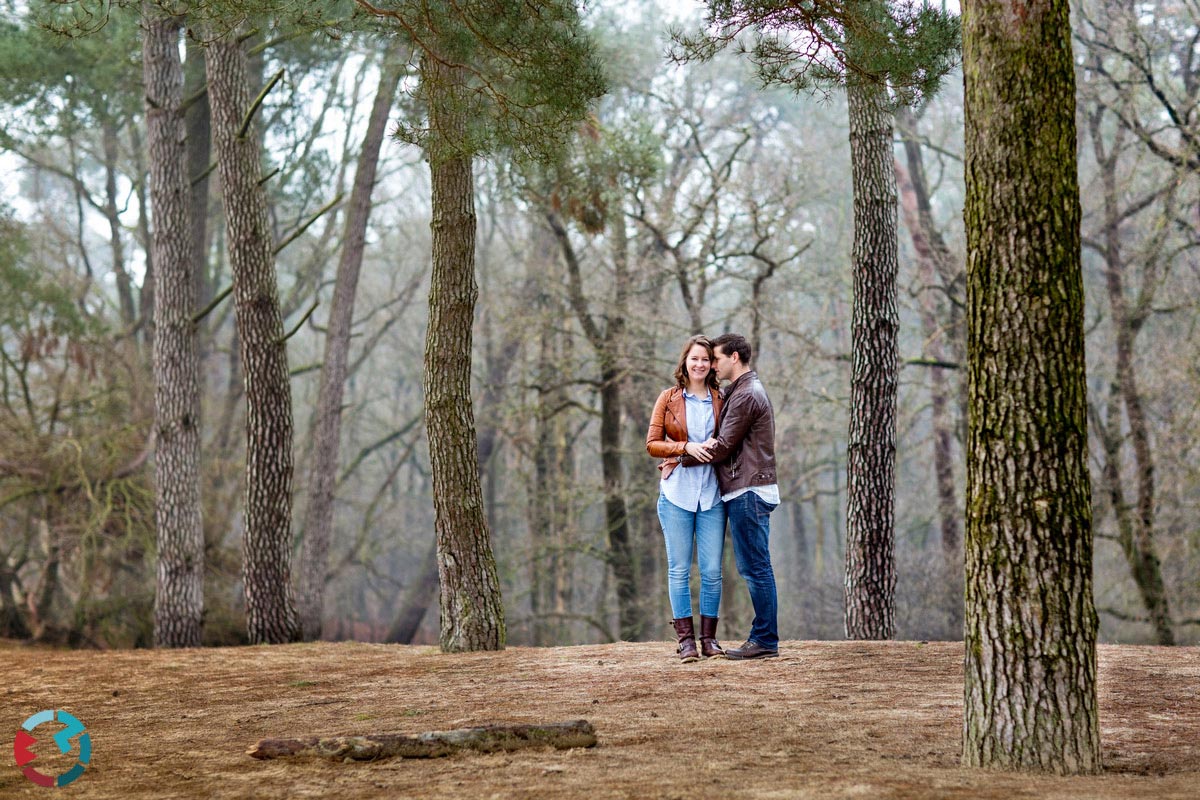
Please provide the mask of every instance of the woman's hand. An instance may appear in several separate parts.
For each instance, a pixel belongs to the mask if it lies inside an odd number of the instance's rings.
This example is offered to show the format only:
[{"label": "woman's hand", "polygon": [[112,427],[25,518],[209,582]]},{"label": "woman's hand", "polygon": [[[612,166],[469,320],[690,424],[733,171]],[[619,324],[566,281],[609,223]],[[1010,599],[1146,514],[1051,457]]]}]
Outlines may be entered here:
[{"label": "woman's hand", "polygon": [[712,456],[708,449],[711,445],[711,440],[703,444],[691,442],[685,443],[685,452],[693,458],[702,463],[707,463],[712,460]]}]

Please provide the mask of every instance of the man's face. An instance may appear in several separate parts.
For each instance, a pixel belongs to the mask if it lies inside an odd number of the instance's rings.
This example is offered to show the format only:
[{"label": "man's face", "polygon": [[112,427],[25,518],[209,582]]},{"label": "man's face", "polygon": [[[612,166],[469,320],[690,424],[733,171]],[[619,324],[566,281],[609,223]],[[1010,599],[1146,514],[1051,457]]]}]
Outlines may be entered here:
[{"label": "man's face", "polygon": [[714,350],[715,359],[714,366],[716,374],[719,380],[724,381],[731,381],[733,371],[738,361],[738,356],[736,352],[731,355],[726,354],[721,346],[716,346]]}]

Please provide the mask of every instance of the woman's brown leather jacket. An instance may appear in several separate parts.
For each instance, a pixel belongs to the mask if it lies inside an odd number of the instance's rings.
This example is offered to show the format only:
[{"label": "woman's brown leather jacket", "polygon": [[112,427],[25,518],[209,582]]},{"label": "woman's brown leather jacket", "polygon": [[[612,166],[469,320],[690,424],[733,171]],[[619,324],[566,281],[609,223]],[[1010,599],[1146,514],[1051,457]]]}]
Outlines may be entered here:
[{"label": "woman's brown leather jacket", "polygon": [[[688,440],[686,417],[686,402],[683,391],[678,387],[672,387],[663,391],[658,397],[654,407],[646,438],[646,449],[650,456],[664,460],[657,466],[662,472],[661,480],[666,480],[679,462],[679,457],[685,453],[685,446]],[[720,418],[722,400],[718,391],[710,388],[713,405],[714,429],[713,436],[717,436],[717,422]]]}]

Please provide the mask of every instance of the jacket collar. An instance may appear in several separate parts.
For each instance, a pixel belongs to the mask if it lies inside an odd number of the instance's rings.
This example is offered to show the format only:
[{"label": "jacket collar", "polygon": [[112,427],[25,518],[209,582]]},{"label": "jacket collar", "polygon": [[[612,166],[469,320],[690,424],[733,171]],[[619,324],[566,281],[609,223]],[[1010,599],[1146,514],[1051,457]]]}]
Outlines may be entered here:
[{"label": "jacket collar", "polygon": [[752,379],[757,379],[756,371],[752,369],[745,373],[726,387],[721,395],[725,398],[728,398],[736,388]]}]

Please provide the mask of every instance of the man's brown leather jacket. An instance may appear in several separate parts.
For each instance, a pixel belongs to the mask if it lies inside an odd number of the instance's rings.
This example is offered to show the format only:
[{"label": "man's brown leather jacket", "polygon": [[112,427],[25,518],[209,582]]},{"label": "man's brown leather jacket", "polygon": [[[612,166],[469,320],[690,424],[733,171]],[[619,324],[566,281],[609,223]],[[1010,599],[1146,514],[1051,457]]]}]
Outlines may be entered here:
[{"label": "man's brown leather jacket", "polygon": [[[718,423],[717,443],[712,451],[720,492],[724,495],[749,487],[777,484],[776,463],[774,449],[774,426],[773,407],[755,371],[751,370],[740,377],[723,391],[724,403]],[[685,456],[682,462],[685,466],[696,462],[689,456]]]}]

